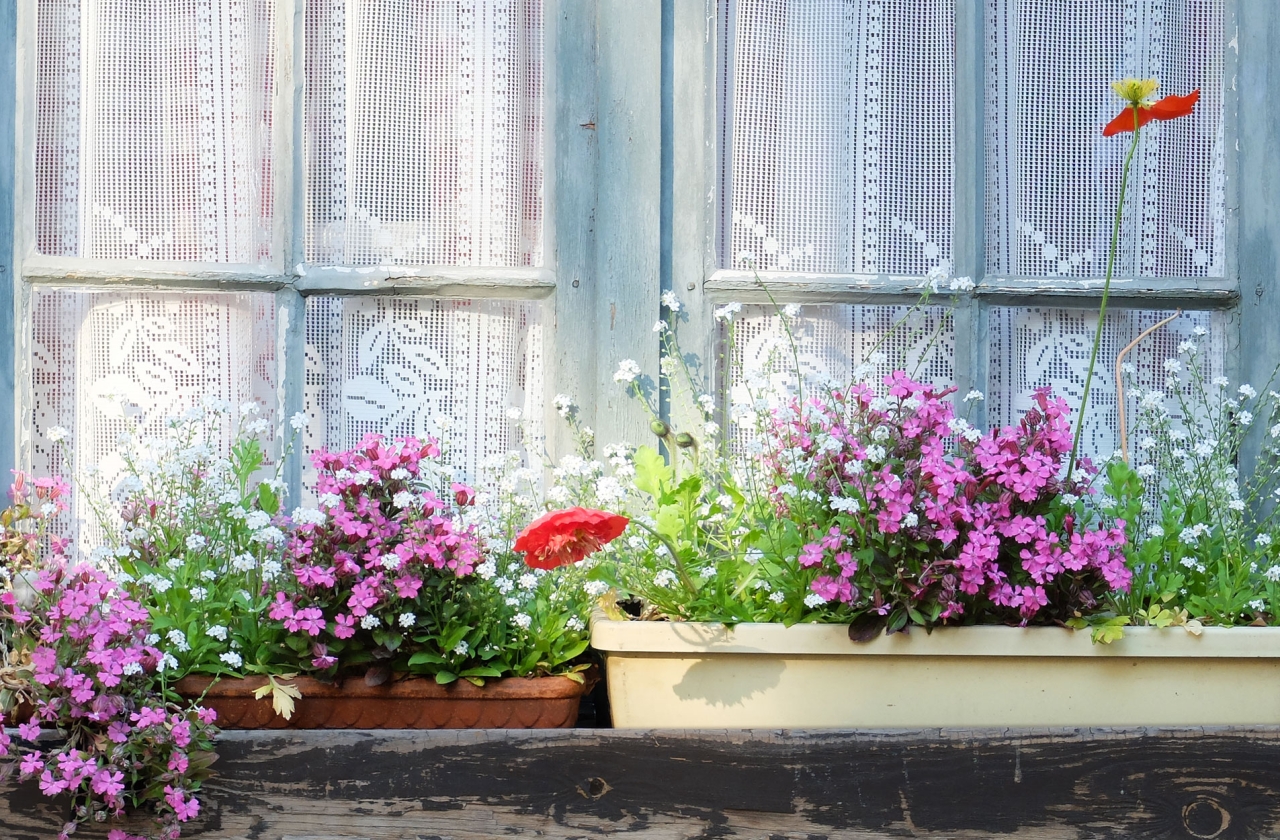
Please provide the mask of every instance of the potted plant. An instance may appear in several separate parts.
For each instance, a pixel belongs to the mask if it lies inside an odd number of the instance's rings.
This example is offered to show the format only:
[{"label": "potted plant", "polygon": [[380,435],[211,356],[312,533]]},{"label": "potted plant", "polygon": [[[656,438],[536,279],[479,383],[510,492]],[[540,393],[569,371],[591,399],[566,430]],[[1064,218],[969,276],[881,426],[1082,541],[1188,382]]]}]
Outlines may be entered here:
[{"label": "potted plant", "polygon": [[[616,609],[594,617],[591,643],[605,655],[614,723],[621,726],[961,726],[1263,723],[1280,720],[1280,700],[1271,702],[1280,672],[1280,640],[1272,628],[1203,627],[1269,614],[1273,562],[1241,563],[1239,550],[1210,545],[1215,534],[1257,533],[1254,545],[1270,546],[1270,530],[1232,528],[1251,501],[1233,495],[1230,467],[1243,434],[1213,433],[1192,452],[1219,453],[1208,493],[1192,494],[1184,476],[1169,472],[1161,545],[1132,539],[1143,510],[1144,483],[1157,472],[1115,458],[1098,469],[1078,455],[1079,425],[1073,436],[1065,403],[1042,391],[1018,426],[983,432],[956,415],[946,389],[915,381],[903,370],[873,382],[865,366],[850,383],[805,382],[793,346],[788,388],[777,394],[767,377],[744,376],[729,407],[741,458],[714,444],[713,398],[698,397],[708,435],[678,434],[655,416],[654,431],[666,442],[670,463],[645,446],[631,460],[633,534],[599,574],[633,603],[631,620]],[[1142,123],[1189,113],[1196,95],[1147,103],[1155,84],[1127,81],[1116,86],[1127,107],[1105,133],[1133,131],[1130,160]],[[672,379],[685,365],[672,333],[680,302],[665,295],[663,373]],[[1170,575],[1170,555],[1194,570],[1222,569],[1211,588]],[[1226,425],[1249,426],[1253,415],[1237,400],[1211,414]],[[615,377],[643,399],[638,365],[624,361]],[[718,309],[732,349],[735,304]],[[788,333],[799,306],[780,312]],[[924,296],[939,290],[946,276],[938,272]],[[1181,540],[1183,551],[1169,551],[1168,540]],[[1206,459],[1194,463],[1205,479]]]},{"label": "potted plant", "polygon": [[[212,762],[213,711],[165,702],[160,677],[176,663],[159,649],[146,610],[100,570],[87,564],[73,565],[63,556],[64,542],[46,539],[45,524],[64,510],[68,486],[54,478],[30,482],[20,473],[11,492],[13,504],[0,517],[6,525],[5,587],[0,602],[6,645],[6,720],[18,723],[16,734],[0,729],[0,755],[21,779],[34,779],[43,795],[71,798],[71,818],[58,836],[65,839],[83,824],[117,821],[129,811],[149,810],[155,819],[154,837],[175,840],[182,824],[199,814],[198,790]],[[131,829],[112,828],[110,840],[144,840]]]},{"label": "potted plant", "polygon": [[351,451],[314,453],[320,513],[299,516],[288,541],[286,583],[276,589],[267,617],[286,631],[278,656],[299,674],[288,689],[296,705],[289,719],[247,699],[251,693],[269,691],[271,676],[214,686],[204,697],[222,714],[225,726],[358,728],[572,727],[584,687],[587,597],[570,575],[527,567],[513,549],[511,534],[521,510],[499,502],[516,498],[514,492],[500,493],[497,506],[476,510],[474,490],[453,480],[437,441],[406,438],[390,441],[371,434]]}]

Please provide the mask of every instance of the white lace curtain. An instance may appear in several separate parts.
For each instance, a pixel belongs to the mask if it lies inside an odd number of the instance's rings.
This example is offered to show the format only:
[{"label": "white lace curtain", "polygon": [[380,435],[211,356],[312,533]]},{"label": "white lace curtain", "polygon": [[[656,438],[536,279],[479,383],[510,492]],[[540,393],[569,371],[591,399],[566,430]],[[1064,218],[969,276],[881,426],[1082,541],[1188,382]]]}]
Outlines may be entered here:
[{"label": "white lace curtain", "polygon": [[1117,270],[1119,276],[1220,277],[1224,272],[1223,0],[1093,0],[1083,3],[986,0],[986,241],[988,274],[1100,278],[1104,274],[1122,164],[1129,136],[1103,138],[1099,129],[1122,110],[1108,84],[1123,77],[1158,78],[1161,94],[1187,94],[1198,88],[1202,96],[1192,116],[1147,125],[1131,170]]},{"label": "white lace curtain", "polygon": [[542,215],[542,16],[540,0],[461,0],[427,3],[398,0],[309,0],[307,7],[307,169],[306,244],[308,260],[321,263],[355,265],[407,263],[506,266],[538,265],[541,261]]},{"label": "white lace curtain", "polygon": [[724,0],[728,17],[723,127],[728,158],[723,266],[818,272],[921,275],[950,261],[953,222],[954,8],[952,0]]}]

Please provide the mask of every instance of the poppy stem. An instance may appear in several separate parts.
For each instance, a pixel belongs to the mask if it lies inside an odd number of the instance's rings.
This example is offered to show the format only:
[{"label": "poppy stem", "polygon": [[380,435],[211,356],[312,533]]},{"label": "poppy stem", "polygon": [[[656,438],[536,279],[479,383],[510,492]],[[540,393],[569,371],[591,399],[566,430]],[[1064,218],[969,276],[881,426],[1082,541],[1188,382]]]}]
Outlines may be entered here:
[{"label": "poppy stem", "polygon": [[1118,240],[1122,221],[1127,182],[1133,157],[1138,145],[1141,127],[1138,107],[1135,103],[1132,107],[1135,122],[1132,140],[1123,163],[1121,180],[1110,245],[1103,290],[1100,303],[1098,320],[1083,392],[1067,469],[1067,481],[1073,475],[1077,459],[1089,395],[1097,357],[1102,337],[1105,318],[1118,247]]}]

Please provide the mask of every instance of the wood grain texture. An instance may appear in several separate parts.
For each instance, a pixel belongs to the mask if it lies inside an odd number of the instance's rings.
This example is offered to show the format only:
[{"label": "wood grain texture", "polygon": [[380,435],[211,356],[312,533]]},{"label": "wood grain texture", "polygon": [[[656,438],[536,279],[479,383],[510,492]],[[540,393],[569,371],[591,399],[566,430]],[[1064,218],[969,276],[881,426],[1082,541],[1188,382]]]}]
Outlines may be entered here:
[{"label": "wood grain texture", "polygon": [[[569,730],[555,734],[502,731],[427,732],[233,733],[221,739],[218,777],[205,786],[205,812],[183,836],[223,840],[471,839],[510,836],[585,838],[625,834],[637,838],[762,838],[1010,837],[1017,838],[1251,838],[1280,836],[1280,729],[844,732],[690,731]],[[64,816],[28,783],[7,788],[0,804],[0,837],[24,840],[53,837]]]}]

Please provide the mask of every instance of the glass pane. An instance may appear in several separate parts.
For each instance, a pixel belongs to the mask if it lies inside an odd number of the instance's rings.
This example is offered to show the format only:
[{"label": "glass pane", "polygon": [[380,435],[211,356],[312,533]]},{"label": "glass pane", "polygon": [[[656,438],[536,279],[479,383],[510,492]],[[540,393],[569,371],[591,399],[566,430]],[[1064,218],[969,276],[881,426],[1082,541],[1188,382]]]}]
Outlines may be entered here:
[{"label": "glass pane", "polygon": [[725,50],[725,147],[728,151],[725,266],[802,271],[922,275],[951,259],[953,170],[954,4],[949,0],[854,0],[850,2],[815,2],[811,0],[737,0],[727,3],[729,48]]},{"label": "glass pane", "polygon": [[[993,309],[989,312],[990,368],[987,397],[989,423],[994,426],[1014,425],[1032,405],[1031,396],[1036,388],[1047,387],[1066,400],[1074,412],[1079,408],[1097,321],[1096,311],[1031,307]],[[1109,310],[1091,387],[1080,451],[1092,457],[1107,458],[1119,448],[1115,361],[1119,352],[1144,330],[1174,313],[1166,310]],[[1224,313],[1188,312],[1143,340],[1124,359],[1134,365],[1136,389],[1162,388],[1166,379],[1165,360],[1179,357],[1178,345],[1193,339],[1201,349],[1206,380],[1223,374],[1228,320]],[[1134,392],[1125,393],[1131,445],[1142,430],[1133,428],[1138,404]],[[1198,329],[1207,331],[1203,337],[1196,335]]]},{"label": "glass pane", "polygon": [[272,131],[274,2],[270,0],[39,0],[37,60],[36,233],[38,250],[44,254],[93,258],[258,263],[271,257],[272,199]]},{"label": "glass pane", "polygon": [[986,157],[986,239],[988,275],[1104,277],[1123,160],[1130,135],[1103,138],[1100,131],[1122,108],[1109,83],[1125,77],[1156,78],[1161,84],[1157,95],[1202,92],[1193,115],[1147,126],[1131,169],[1117,270],[1121,276],[1223,276],[1225,209],[1223,115],[1223,0],[1100,0],[1084,3],[1052,3],[1027,0],[987,0]]},{"label": "glass pane", "polygon": [[358,296],[308,298],[306,320],[306,410],[312,418],[306,437],[307,452],[322,447],[332,450],[352,447],[367,433],[440,437],[446,445],[448,458],[469,480],[484,481],[481,471],[487,457],[526,447],[538,457],[543,439],[543,332],[540,306],[533,302],[444,300],[423,298]]},{"label": "glass pane", "polygon": [[[258,404],[260,415],[275,427],[277,414],[276,324],[274,295],[256,293],[222,293],[96,292],[65,290],[39,290],[34,293],[31,312],[33,410],[27,430],[31,437],[31,465],[37,475],[58,474],[83,480],[96,471],[108,487],[124,465],[119,456],[120,437],[127,432],[144,438],[161,434],[166,420],[212,399],[227,404],[234,410],[248,401]],[[78,502],[72,509],[68,532],[87,538],[89,515]],[[48,431],[57,425],[69,431],[71,461],[48,440]],[[229,446],[232,430],[227,423],[226,441]]]},{"label": "glass pane", "polygon": [[306,248],[308,261],[333,265],[418,264],[530,266],[541,263],[543,102],[542,10],[540,0],[455,0],[408,4],[399,0],[308,0],[306,42],[306,132],[307,154]]}]

